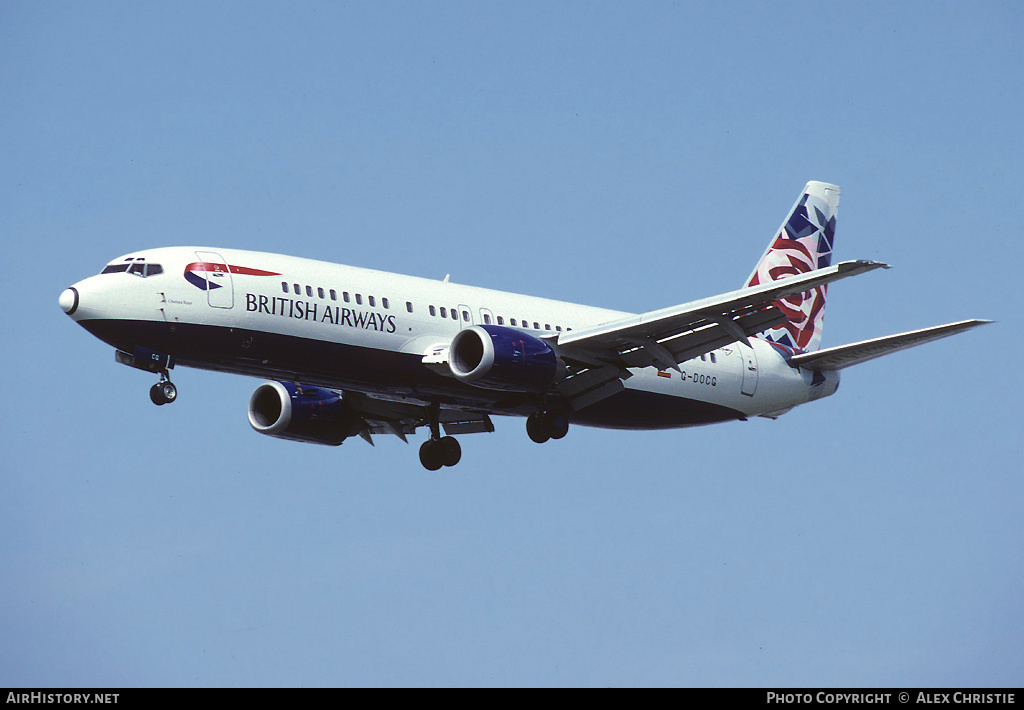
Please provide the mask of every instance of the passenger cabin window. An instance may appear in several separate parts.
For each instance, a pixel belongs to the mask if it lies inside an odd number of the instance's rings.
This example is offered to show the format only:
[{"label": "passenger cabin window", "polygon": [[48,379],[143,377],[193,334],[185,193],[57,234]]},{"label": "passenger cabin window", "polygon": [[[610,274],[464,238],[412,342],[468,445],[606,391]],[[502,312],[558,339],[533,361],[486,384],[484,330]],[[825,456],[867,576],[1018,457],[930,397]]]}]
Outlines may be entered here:
[{"label": "passenger cabin window", "polygon": [[436,316],[436,311],[435,306],[431,305],[430,305],[428,309],[431,316]]},{"label": "passenger cabin window", "polygon": [[440,317],[443,318],[447,318],[447,311],[445,307],[440,307]]},{"label": "passenger cabin window", "polygon": [[468,311],[463,311],[462,313],[464,321],[469,322],[470,320],[470,316]]},{"label": "passenger cabin window", "polygon": [[384,309],[389,309],[389,301],[386,297],[382,297],[382,305]]},{"label": "passenger cabin window", "polygon": [[510,325],[512,326],[516,326],[517,324],[517,322],[515,318],[511,318],[510,321]]},{"label": "passenger cabin window", "polygon": [[285,294],[289,292],[289,286],[287,282],[281,282],[282,290]]},{"label": "passenger cabin window", "polygon": [[301,290],[299,284],[295,283],[297,284],[293,284],[294,294],[297,295],[301,295]]},{"label": "passenger cabin window", "polygon": [[499,325],[503,325],[503,317],[501,316],[497,316],[497,324]]},{"label": "passenger cabin window", "polygon": [[491,319],[490,315],[485,313],[486,314],[483,314],[484,323],[486,324],[490,324],[491,323]]},{"label": "passenger cabin window", "polygon": [[413,313],[413,306],[411,302],[407,301],[406,304],[408,314],[409,313]]},{"label": "passenger cabin window", "polygon": [[372,296],[368,296],[368,305],[371,307],[375,307],[375,298]]},{"label": "passenger cabin window", "polygon": [[343,292],[343,299],[345,303],[349,303],[350,301],[350,294],[347,292]]},{"label": "passenger cabin window", "polygon": [[330,289],[329,294],[330,294],[330,298],[333,302],[337,300],[337,293],[334,289]]},{"label": "passenger cabin window", "polygon": [[357,305],[362,305],[362,295],[357,293],[356,295],[355,293],[355,300]]},{"label": "passenger cabin window", "polygon": [[318,290],[318,297],[322,299],[324,298],[325,293],[323,288],[322,287],[318,287],[317,292]]}]

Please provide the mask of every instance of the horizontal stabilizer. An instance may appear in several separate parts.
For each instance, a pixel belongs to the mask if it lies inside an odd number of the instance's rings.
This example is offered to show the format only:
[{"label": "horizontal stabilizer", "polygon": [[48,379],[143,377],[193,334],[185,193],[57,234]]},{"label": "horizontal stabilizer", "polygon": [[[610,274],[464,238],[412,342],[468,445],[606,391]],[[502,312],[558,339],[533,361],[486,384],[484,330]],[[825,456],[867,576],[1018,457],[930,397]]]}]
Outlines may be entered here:
[{"label": "horizontal stabilizer", "polygon": [[902,350],[943,338],[992,322],[993,321],[973,319],[869,340],[810,353],[797,355],[791,358],[791,364],[815,371],[834,371],[858,364]]}]

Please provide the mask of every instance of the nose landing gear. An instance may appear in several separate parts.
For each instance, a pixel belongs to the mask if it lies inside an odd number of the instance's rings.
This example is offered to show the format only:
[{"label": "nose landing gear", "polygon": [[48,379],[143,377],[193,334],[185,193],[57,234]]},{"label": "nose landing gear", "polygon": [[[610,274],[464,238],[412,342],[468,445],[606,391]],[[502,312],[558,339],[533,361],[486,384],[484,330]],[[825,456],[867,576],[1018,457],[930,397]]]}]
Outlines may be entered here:
[{"label": "nose landing gear", "polygon": [[173,356],[136,345],[132,353],[115,349],[115,361],[133,368],[153,373],[159,374],[161,380],[150,388],[150,398],[153,403],[159,406],[175,401],[177,396],[176,386],[170,381],[169,370],[174,367],[175,361]]}]

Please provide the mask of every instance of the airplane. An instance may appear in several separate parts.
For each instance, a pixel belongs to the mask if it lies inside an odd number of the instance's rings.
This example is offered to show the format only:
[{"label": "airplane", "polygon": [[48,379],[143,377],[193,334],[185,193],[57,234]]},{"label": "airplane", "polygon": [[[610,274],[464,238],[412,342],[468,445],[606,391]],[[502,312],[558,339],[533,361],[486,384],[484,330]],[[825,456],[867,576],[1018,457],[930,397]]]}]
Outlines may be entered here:
[{"label": "airplane", "polygon": [[132,252],[63,291],[58,300],[64,312],[93,335],[115,348],[115,361],[160,376],[149,395],[157,406],[176,401],[177,390],[168,373],[177,365],[265,378],[249,398],[248,419],[257,432],[278,438],[333,446],[357,435],[372,444],[374,434],[392,434],[405,441],[422,426],[430,433],[418,452],[423,467],[432,471],[459,463],[462,451],[455,435],[494,431],[493,415],[524,416],[528,437],[538,443],[564,438],[571,424],[616,429],[667,429],[762,417],[775,419],[796,406],[834,394],[843,368],[987,324],[986,320],[967,320],[820,350],[828,283],[889,266],[872,260],[831,263],[840,188],[814,180],[806,185],[741,289],[640,315],[434,280],[269,253],[210,247],[171,247]]}]

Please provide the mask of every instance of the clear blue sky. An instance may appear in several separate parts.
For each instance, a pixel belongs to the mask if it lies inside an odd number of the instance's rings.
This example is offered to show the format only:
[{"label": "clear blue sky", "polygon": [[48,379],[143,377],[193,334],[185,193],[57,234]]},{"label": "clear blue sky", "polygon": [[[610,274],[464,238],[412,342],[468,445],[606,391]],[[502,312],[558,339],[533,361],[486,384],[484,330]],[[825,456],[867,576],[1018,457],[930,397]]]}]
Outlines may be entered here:
[{"label": "clear blue sky", "polygon": [[[0,412],[0,685],[689,685],[1020,686],[1024,680],[1024,540],[1021,438],[1021,229],[1024,14],[1021,3],[74,2],[0,2],[0,255],[4,376]],[[149,246],[198,244],[274,251],[635,311],[664,307],[739,287],[803,185],[812,178],[842,185],[836,257],[883,260],[895,266],[832,286],[824,333],[826,347],[974,316],[998,324],[848,370],[837,395],[770,420],[668,432],[610,432],[575,428],[566,439],[539,447],[526,438],[522,420],[498,420],[496,434],[463,437],[463,463],[434,475],[422,471],[413,446],[389,438],[320,448],[260,437],[244,416],[254,379],[178,369],[179,400],[159,409],[147,400],[152,376],[115,364],[112,351],[63,316],[59,292],[118,255]]]}]

